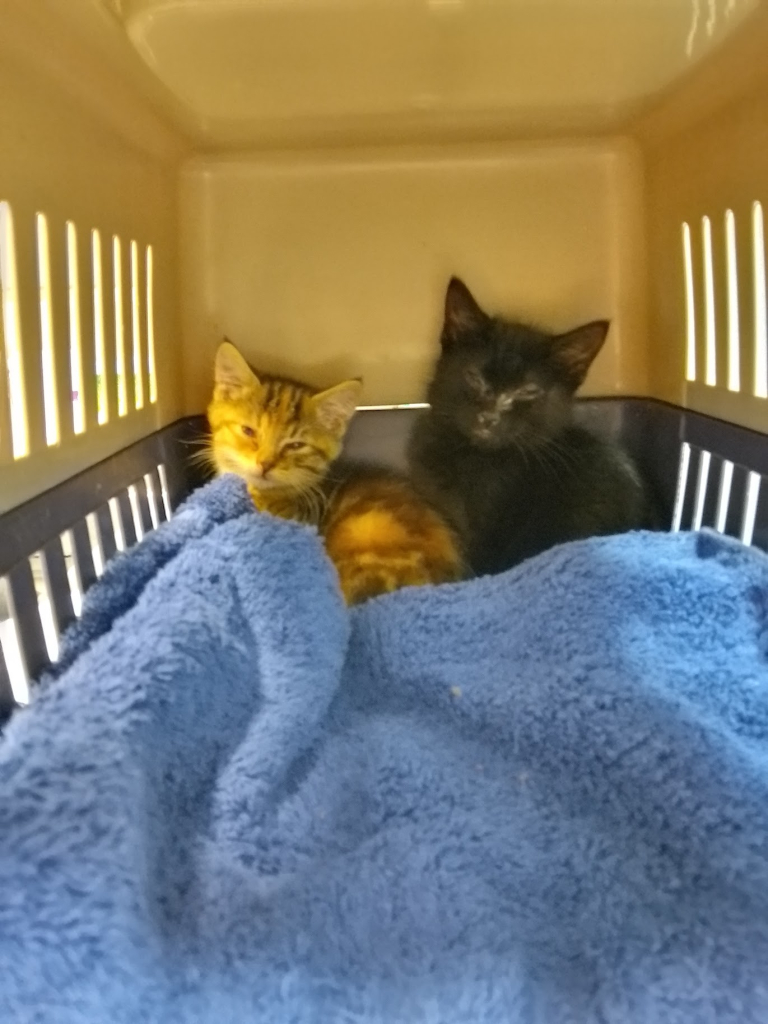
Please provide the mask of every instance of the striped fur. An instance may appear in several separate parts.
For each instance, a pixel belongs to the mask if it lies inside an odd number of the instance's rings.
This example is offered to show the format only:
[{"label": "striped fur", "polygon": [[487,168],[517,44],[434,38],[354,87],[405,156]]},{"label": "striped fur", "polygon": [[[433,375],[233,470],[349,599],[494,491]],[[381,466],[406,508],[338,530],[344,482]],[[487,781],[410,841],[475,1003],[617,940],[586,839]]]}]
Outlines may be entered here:
[{"label": "striped fur", "polygon": [[354,413],[361,384],[351,379],[321,393],[296,381],[255,374],[232,344],[223,342],[216,358],[214,393],[207,411],[211,434],[209,458],[218,473],[232,472],[244,478],[255,504],[262,511],[320,525],[323,496],[319,486],[332,462],[339,454],[348,423]]},{"label": "striped fur", "polygon": [[347,465],[329,472],[341,449],[344,435],[355,408],[361,382],[347,381],[321,392],[299,382],[255,373],[231,343],[223,342],[216,358],[214,393],[207,412],[212,435],[205,456],[218,473],[233,472],[245,479],[257,509],[316,525],[323,536],[328,554],[337,569],[344,598],[350,605],[404,586],[443,582],[462,578],[462,563],[455,536],[438,514],[415,494],[407,479],[382,468]]},{"label": "striped fur", "polygon": [[323,533],[327,552],[337,569],[343,594],[348,604],[356,604],[374,596],[404,587],[458,581],[464,574],[456,536],[437,513],[417,496],[406,478],[379,468],[351,466],[346,478],[332,493],[323,524]]}]

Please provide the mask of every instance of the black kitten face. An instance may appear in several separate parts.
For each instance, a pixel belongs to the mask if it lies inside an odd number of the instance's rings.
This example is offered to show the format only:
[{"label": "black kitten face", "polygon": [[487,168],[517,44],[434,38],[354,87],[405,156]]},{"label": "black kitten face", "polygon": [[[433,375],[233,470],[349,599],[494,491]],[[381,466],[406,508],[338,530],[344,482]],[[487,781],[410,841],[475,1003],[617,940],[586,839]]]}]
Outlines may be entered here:
[{"label": "black kitten face", "polygon": [[604,340],[608,325],[604,321],[586,325],[566,335],[553,336],[523,325],[487,316],[477,305],[468,290],[459,280],[452,279],[446,298],[446,316],[442,338],[442,352],[427,396],[434,412],[442,421],[450,421],[457,430],[477,446],[492,449],[510,446],[535,447],[557,433],[569,420],[573,395]]}]

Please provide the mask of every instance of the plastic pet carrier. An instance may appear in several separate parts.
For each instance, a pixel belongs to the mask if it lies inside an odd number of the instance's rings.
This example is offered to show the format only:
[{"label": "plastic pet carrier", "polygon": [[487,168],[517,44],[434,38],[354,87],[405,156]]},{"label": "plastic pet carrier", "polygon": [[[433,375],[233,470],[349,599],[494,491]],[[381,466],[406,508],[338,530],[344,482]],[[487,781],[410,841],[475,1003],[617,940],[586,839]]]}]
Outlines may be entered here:
[{"label": "plastic pet carrier", "polygon": [[82,596],[112,556],[158,526],[194,485],[189,446],[202,429],[216,346],[227,335],[256,366],[326,385],[351,374],[365,378],[364,402],[349,436],[349,450],[397,463],[436,348],[444,287],[452,273],[465,279],[485,308],[562,329],[596,317],[611,319],[609,339],[582,391],[580,414],[627,445],[664,499],[670,530],[710,526],[757,545],[768,541],[761,482],[768,469],[768,384],[764,207],[768,192],[768,6],[758,0],[587,0],[583,2],[436,0],[295,3],[215,0],[5,0],[0,27],[0,689],[2,714],[29,700],[31,682],[57,654],[59,635],[79,613]]}]

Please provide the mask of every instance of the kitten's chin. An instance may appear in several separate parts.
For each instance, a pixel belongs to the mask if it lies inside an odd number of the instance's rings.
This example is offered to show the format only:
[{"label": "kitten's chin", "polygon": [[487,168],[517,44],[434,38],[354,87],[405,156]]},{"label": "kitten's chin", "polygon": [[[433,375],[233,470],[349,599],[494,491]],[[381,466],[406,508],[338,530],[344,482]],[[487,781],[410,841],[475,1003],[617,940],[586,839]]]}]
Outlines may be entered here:
[{"label": "kitten's chin", "polygon": [[471,441],[476,447],[488,450],[497,450],[510,446],[509,439],[495,432],[481,429],[475,429],[470,432],[469,436]]},{"label": "kitten's chin", "polygon": [[248,486],[260,492],[265,492],[280,489],[286,489],[286,485],[272,479],[267,478],[254,474],[244,473],[243,476]]},{"label": "kitten's chin", "polygon": [[547,437],[524,432],[510,434],[478,429],[470,431],[470,441],[477,448],[489,452],[515,450],[519,452],[533,451],[547,444]]},{"label": "kitten's chin", "polygon": [[313,479],[291,477],[283,478],[270,476],[266,478],[247,473],[244,477],[249,487],[259,492],[273,494],[280,491],[286,494],[298,494],[312,487]]}]

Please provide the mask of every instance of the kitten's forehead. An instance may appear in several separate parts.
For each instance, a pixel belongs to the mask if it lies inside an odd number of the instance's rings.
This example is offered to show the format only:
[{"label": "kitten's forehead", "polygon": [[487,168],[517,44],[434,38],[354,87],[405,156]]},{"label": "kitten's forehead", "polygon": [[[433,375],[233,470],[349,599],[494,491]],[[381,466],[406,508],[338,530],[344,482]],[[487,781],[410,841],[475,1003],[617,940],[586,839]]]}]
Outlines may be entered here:
[{"label": "kitten's forehead", "polygon": [[502,390],[514,388],[530,380],[537,380],[544,375],[540,372],[542,365],[540,351],[530,353],[523,351],[518,347],[501,343],[482,347],[466,354],[462,367],[465,374],[477,378],[494,390]]}]

